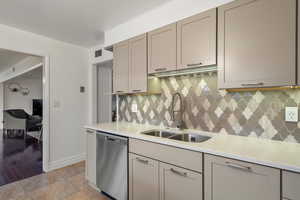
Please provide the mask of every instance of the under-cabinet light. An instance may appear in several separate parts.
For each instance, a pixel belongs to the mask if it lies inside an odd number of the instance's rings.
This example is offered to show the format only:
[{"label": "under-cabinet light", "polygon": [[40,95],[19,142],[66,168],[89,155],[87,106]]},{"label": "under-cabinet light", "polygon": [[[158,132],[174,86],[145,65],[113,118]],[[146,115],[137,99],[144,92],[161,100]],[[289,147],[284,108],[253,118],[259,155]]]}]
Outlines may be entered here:
[{"label": "under-cabinet light", "polygon": [[195,74],[207,72],[212,72],[217,71],[217,66],[210,66],[206,67],[203,67],[187,69],[174,71],[167,72],[163,72],[151,74],[152,76],[159,77],[159,78],[162,77],[179,76],[182,75]]}]

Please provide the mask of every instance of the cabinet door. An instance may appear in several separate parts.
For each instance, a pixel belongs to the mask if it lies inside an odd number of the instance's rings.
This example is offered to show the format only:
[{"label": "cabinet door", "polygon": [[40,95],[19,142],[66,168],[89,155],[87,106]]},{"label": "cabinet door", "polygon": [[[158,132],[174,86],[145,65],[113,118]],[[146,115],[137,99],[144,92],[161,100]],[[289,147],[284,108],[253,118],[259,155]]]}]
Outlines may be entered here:
[{"label": "cabinet door", "polygon": [[148,72],[151,73],[155,73],[165,71],[169,71],[176,70],[177,66],[176,55],[176,48],[177,44],[176,37],[176,23],[169,25],[150,32],[148,34]]},{"label": "cabinet door", "polygon": [[95,131],[91,130],[87,129],[89,130],[86,130],[86,169],[86,179],[94,186],[96,186],[96,135]]},{"label": "cabinet door", "polygon": [[237,0],[222,6],[218,10],[218,42],[219,88],[225,88],[269,87],[274,86],[296,85],[296,0]]},{"label": "cabinet door", "polygon": [[185,199],[192,200],[203,200],[202,181],[202,176],[201,174],[171,165],[160,163],[160,192],[161,196],[160,200],[181,200]]},{"label": "cabinet door", "polygon": [[154,161],[154,160],[133,154],[129,154],[129,199],[132,200],[159,200],[159,166],[158,161]]},{"label": "cabinet door", "polygon": [[283,171],[282,174],[282,191],[283,199],[290,200],[298,200],[300,197],[300,193],[299,189],[300,183],[300,174],[295,173],[291,172]]},{"label": "cabinet door", "polygon": [[205,200],[242,200],[280,200],[280,170],[276,169],[248,163],[238,161],[215,156],[205,155],[205,169],[204,167],[205,175]]},{"label": "cabinet door", "polygon": [[216,39],[217,35],[216,28],[216,9],[211,10],[207,11],[183,20],[179,21],[177,25],[177,66],[179,69],[193,67],[209,65],[216,65]]},{"label": "cabinet door", "polygon": [[130,40],[129,41],[129,92],[133,93],[140,92],[147,92],[147,36],[148,35],[144,34],[142,35],[134,38]]},{"label": "cabinet door", "polygon": [[113,85],[114,93],[126,93],[128,92],[129,84],[129,41],[125,41],[114,45],[114,50],[113,55],[114,53],[113,70]]}]

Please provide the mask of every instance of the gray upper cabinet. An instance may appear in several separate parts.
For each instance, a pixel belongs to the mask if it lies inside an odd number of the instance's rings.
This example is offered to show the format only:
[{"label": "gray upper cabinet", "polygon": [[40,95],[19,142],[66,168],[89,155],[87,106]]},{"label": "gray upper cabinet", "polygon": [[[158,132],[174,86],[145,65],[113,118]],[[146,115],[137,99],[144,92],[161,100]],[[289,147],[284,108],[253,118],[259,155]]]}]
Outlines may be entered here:
[{"label": "gray upper cabinet", "polygon": [[217,9],[212,9],[207,11],[180,21],[177,24],[177,65],[178,69],[182,69],[192,67],[204,66],[209,65],[216,65],[216,55],[217,47],[216,42],[217,38],[216,23]]},{"label": "gray upper cabinet", "polygon": [[280,200],[280,170],[249,163],[234,160],[210,155],[205,155],[205,161],[204,159],[205,166],[204,170],[205,174],[205,188],[205,200]]},{"label": "gray upper cabinet", "polygon": [[148,34],[148,73],[155,73],[165,71],[172,71],[177,69],[176,50],[177,46],[176,37],[176,23],[175,23],[150,32]]},{"label": "gray upper cabinet", "polygon": [[129,40],[129,93],[147,92],[147,34],[142,34],[144,35],[138,36]]},{"label": "gray upper cabinet", "polygon": [[237,0],[219,7],[218,12],[218,64],[219,68],[218,72],[219,88],[236,88],[281,86],[292,85],[296,85],[296,0]]},{"label": "gray upper cabinet", "polygon": [[129,85],[129,43],[128,41],[124,41],[114,45],[114,51],[113,70],[113,92],[116,93],[120,94],[124,93],[128,93]]}]

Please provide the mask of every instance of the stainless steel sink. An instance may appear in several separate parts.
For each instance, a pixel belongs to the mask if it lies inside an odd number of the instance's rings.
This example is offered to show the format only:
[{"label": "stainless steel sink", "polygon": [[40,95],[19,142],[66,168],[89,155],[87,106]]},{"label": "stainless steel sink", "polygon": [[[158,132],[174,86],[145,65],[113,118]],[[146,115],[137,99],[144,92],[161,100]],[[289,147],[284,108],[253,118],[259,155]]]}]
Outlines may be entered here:
[{"label": "stainless steel sink", "polygon": [[140,133],[145,135],[158,137],[181,141],[187,142],[200,143],[208,140],[212,137],[197,134],[187,133],[178,133],[170,131],[154,130],[149,130],[151,131],[147,131]]},{"label": "stainless steel sink", "polygon": [[168,138],[177,134],[178,133],[173,132],[158,130],[152,130],[148,131],[142,132],[142,134],[152,136],[166,138]]},{"label": "stainless steel sink", "polygon": [[183,134],[177,134],[170,137],[168,138],[170,139],[182,141],[187,142],[200,143],[208,140],[212,137],[200,135],[197,134],[185,133]]}]

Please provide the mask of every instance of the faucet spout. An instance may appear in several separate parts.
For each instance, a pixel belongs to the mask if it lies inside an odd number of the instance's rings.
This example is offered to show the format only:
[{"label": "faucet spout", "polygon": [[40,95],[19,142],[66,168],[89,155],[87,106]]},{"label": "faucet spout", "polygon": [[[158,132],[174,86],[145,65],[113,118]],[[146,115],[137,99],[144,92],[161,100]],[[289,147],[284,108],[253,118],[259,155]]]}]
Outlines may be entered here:
[{"label": "faucet spout", "polygon": [[[184,106],[183,103],[183,99],[180,93],[178,92],[177,92],[172,95],[171,110],[171,119],[176,123],[176,127],[180,129],[184,129],[185,128],[185,124],[183,118],[183,110]],[[176,97],[177,98],[179,99],[179,106],[180,106],[178,110],[175,110]],[[175,113],[179,113],[179,120],[176,120],[176,118]]]}]

